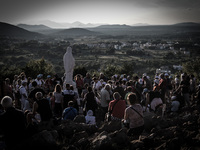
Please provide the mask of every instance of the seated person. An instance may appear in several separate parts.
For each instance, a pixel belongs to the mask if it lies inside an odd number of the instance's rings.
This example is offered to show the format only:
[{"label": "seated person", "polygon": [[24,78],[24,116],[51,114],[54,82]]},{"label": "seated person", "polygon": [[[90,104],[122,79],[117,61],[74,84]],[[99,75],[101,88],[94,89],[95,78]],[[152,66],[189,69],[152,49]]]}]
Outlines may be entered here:
[{"label": "seated person", "polygon": [[171,99],[172,100],[171,107],[171,111],[173,112],[177,112],[178,111],[180,106],[180,102],[178,100],[176,96],[172,96]]},{"label": "seated person", "polygon": [[155,92],[151,91],[153,92],[149,93],[149,97],[148,95],[146,106],[149,105],[150,109],[149,107],[150,111],[156,112],[155,113],[159,111],[159,113],[162,108],[163,103],[161,98],[160,97],[160,93],[159,92]]},{"label": "seated person", "polygon": [[136,136],[138,138],[141,133],[143,132],[144,128],[143,110],[142,106],[139,103],[137,99],[137,98],[136,94],[132,93],[131,92],[128,96],[128,101],[129,101],[131,105],[127,108],[125,110],[124,121],[128,121],[130,125],[129,126],[130,130],[129,128],[127,135],[128,133],[128,136]]},{"label": "seated person", "polygon": [[95,125],[96,123],[96,118],[97,117],[93,116],[93,111],[92,110],[88,110],[86,117],[85,115],[86,124],[90,124]]},{"label": "seated person", "polygon": [[78,113],[77,109],[72,106],[74,106],[74,102],[73,101],[69,101],[68,103],[68,107],[64,109],[62,116],[63,120],[68,120],[66,119],[72,120],[76,117]]}]

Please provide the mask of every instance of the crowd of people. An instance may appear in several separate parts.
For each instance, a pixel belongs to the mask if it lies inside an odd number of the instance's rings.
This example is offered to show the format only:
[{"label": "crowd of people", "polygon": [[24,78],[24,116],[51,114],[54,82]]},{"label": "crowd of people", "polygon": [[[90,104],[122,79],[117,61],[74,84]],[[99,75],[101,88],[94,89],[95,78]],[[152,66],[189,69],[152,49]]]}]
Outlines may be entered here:
[{"label": "crowd of people", "polygon": [[144,129],[144,113],[152,112],[156,114],[164,116],[165,113],[170,112],[174,112],[178,113],[181,107],[190,107],[193,102],[197,102],[199,99],[199,86],[194,75],[189,75],[185,73],[172,77],[167,73],[156,74],[153,80],[145,73],[140,77],[136,76],[132,77],[125,74],[121,75],[114,75],[111,77],[107,77],[102,73],[98,76],[87,73],[85,77],[79,74],[74,77],[75,87],[67,83],[67,84],[57,75],[52,76],[50,75],[44,77],[41,73],[34,79],[30,77],[27,78],[25,73],[23,72],[19,75],[15,75],[13,81],[8,78],[7,77],[1,87],[0,122],[0,133],[5,135],[5,143],[8,149],[12,149],[13,144],[9,143],[15,143],[20,141],[20,137],[18,138],[13,135],[30,136],[34,133],[35,125],[40,124],[46,125],[45,128],[51,125],[53,119],[68,120],[66,119],[73,120],[78,115],[84,115],[87,124],[97,125],[97,122],[102,122],[107,121],[109,115],[111,120],[117,120],[122,121],[125,126],[129,125],[128,135],[140,135]]}]

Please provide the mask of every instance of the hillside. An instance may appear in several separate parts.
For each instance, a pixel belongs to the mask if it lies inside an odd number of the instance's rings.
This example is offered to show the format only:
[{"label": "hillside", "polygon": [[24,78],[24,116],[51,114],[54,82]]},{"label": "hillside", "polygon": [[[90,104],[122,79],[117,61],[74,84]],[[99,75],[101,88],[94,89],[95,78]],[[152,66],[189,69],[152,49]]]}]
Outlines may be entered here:
[{"label": "hillside", "polygon": [[80,28],[72,28],[70,29],[66,29],[59,31],[55,33],[54,32],[54,36],[62,36],[66,37],[73,36],[93,36],[98,35],[101,33],[91,31],[86,29]]},{"label": "hillside", "polygon": [[26,38],[31,39],[40,38],[44,37],[44,35],[37,33],[28,31],[19,27],[6,23],[0,22],[0,36],[3,37],[8,37],[15,38],[26,39],[24,38],[28,39]]},{"label": "hillside", "polygon": [[98,27],[92,28],[88,28],[88,30],[96,32],[99,32],[103,34],[112,35],[118,35],[137,36],[167,36],[165,35],[171,36],[175,36],[179,35],[184,36],[190,34],[200,34],[200,24],[196,23],[179,23],[181,24],[171,25],[154,25],[140,26],[136,26],[118,25],[103,25]]}]

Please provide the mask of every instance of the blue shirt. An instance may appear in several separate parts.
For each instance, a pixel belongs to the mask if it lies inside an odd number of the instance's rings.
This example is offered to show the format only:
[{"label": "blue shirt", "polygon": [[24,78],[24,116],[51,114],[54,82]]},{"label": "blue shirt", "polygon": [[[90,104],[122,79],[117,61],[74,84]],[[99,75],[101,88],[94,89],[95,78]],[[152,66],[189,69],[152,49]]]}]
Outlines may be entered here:
[{"label": "blue shirt", "polygon": [[72,120],[76,117],[77,113],[78,113],[76,109],[72,107],[68,107],[64,109],[63,114],[63,120],[67,120],[68,119]]}]

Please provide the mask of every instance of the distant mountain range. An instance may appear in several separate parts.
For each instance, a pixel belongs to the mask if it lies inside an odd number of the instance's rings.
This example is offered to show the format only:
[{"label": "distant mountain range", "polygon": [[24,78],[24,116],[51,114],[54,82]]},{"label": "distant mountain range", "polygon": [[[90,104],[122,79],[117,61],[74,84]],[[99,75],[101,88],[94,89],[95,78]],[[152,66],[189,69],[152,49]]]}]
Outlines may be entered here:
[{"label": "distant mountain range", "polygon": [[59,37],[63,38],[67,37],[84,36],[97,36],[101,35],[122,36],[120,35],[127,36],[153,36],[160,37],[168,35],[183,36],[181,35],[187,36],[191,36],[194,34],[198,36],[200,33],[200,24],[198,23],[188,22],[171,25],[155,25],[137,26],[121,25],[117,24],[111,25],[101,25],[96,27],[80,28],[69,28],[58,29],[52,28],[42,24],[38,25],[32,25],[20,24],[16,26],[6,23],[0,22],[0,36],[8,37],[21,38],[25,39],[29,38],[33,39],[40,38],[52,37],[56,38]]},{"label": "distant mountain range", "polygon": [[[96,27],[103,24],[98,23],[96,24],[89,23],[85,24],[78,21],[72,23],[68,23],[66,22],[60,23],[48,20],[40,20],[42,21],[38,21],[33,24],[38,24],[36,25],[41,24],[47,26],[51,28],[58,28],[56,29],[61,28],[66,28],[64,29],[69,28],[85,28],[92,27]],[[30,23],[30,25],[32,24],[34,23]]]}]

